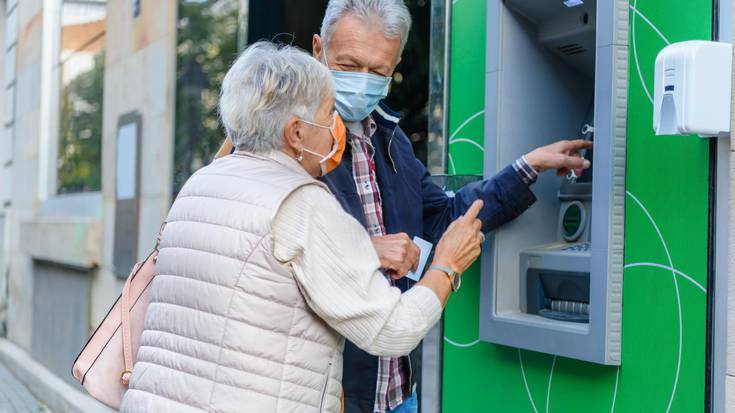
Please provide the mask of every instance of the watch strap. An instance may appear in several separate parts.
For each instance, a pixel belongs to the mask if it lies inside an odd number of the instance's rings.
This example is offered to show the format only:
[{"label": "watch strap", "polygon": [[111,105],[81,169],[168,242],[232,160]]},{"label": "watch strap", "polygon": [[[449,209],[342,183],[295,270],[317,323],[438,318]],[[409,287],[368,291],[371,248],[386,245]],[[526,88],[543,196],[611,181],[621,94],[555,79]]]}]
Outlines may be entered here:
[{"label": "watch strap", "polygon": [[458,288],[457,284],[455,280],[460,277],[459,273],[448,267],[440,265],[432,264],[429,268],[429,270],[434,269],[445,273],[448,277],[450,281],[452,291],[455,292]]}]

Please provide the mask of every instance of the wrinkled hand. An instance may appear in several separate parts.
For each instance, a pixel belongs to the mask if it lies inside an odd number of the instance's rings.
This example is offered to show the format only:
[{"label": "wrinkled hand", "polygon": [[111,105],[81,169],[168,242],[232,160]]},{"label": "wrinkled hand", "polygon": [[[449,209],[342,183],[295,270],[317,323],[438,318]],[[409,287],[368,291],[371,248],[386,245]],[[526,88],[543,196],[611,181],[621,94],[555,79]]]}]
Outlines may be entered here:
[{"label": "wrinkled hand", "polygon": [[461,274],[477,259],[481,252],[481,244],[485,238],[481,231],[482,225],[477,216],[483,206],[483,202],[477,199],[465,214],[453,222],[448,228],[442,237],[437,246],[433,262],[440,265],[446,266]]},{"label": "wrinkled hand", "polygon": [[382,268],[386,269],[390,275],[395,280],[400,279],[410,271],[415,271],[419,261],[420,253],[419,247],[404,233],[400,233],[370,238],[379,257]]},{"label": "wrinkled hand", "polygon": [[538,148],[531,152],[525,155],[526,160],[530,166],[540,173],[550,169],[556,169],[557,176],[565,176],[570,170],[574,170],[577,176],[581,176],[584,169],[590,168],[590,162],[580,156],[580,151],[584,149],[591,149],[593,145],[591,141],[581,140],[562,140],[546,146]]}]

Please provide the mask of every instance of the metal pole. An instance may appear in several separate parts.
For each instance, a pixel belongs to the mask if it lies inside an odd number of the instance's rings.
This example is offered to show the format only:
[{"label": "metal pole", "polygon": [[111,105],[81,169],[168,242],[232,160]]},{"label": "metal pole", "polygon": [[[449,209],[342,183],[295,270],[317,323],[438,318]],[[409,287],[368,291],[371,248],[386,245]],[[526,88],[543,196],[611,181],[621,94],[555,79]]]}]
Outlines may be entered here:
[{"label": "metal pole", "polygon": [[[432,0],[431,9],[431,20],[429,116],[428,168],[431,174],[447,174],[448,126],[448,112],[451,53],[451,17],[452,4],[451,0]],[[423,340],[422,349],[422,367],[420,381],[420,413],[441,413],[442,382],[443,318],[434,327]]]}]

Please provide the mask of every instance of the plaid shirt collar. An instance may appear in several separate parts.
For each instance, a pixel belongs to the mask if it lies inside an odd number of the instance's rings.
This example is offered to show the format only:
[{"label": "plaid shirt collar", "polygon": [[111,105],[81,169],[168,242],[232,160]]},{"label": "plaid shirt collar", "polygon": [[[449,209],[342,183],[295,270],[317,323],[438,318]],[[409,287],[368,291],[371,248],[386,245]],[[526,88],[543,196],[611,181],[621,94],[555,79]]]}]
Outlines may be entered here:
[{"label": "plaid shirt collar", "polygon": [[357,139],[371,140],[373,136],[377,130],[377,124],[373,116],[368,116],[367,118],[361,121],[345,122],[346,127],[348,132],[347,135],[348,140]]}]

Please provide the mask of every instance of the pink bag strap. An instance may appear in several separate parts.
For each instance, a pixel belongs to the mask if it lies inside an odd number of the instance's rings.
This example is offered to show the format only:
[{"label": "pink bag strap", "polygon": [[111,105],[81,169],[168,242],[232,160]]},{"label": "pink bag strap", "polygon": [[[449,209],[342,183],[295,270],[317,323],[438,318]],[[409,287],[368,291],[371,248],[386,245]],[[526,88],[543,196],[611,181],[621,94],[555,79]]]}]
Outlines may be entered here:
[{"label": "pink bag strap", "polygon": [[[145,262],[140,262],[135,264],[123,288],[121,296],[121,324],[123,340],[123,349],[124,369],[121,375],[121,380],[123,384],[127,386],[131,377],[133,365],[132,345],[130,321],[130,292],[131,280],[142,266]],[[159,250],[162,233],[166,223],[164,222],[161,226],[158,234],[153,254],[154,263],[157,259],[157,254]]]},{"label": "pink bag strap", "polygon": [[136,263],[123,288],[121,299],[121,315],[123,343],[123,349],[124,369],[121,375],[121,380],[124,385],[128,385],[132,372],[133,359],[132,358],[132,346],[129,315],[130,307],[130,285],[133,275],[137,272],[140,267],[140,263]]}]

